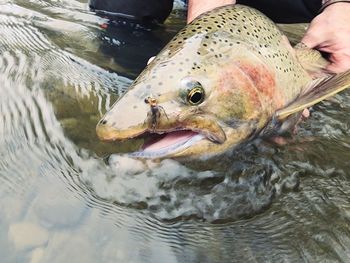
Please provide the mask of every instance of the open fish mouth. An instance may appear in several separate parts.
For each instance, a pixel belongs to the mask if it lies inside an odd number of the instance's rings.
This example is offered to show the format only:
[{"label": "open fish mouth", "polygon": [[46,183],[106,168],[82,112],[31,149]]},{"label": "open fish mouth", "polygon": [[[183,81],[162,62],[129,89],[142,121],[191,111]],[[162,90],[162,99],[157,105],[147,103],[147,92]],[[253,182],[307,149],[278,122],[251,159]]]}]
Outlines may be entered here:
[{"label": "open fish mouth", "polygon": [[214,144],[221,144],[226,140],[226,136],[220,125],[213,121],[207,118],[208,126],[199,127],[198,123],[194,122],[194,126],[192,122],[185,123],[182,128],[180,126],[173,128],[159,128],[155,130],[140,125],[132,127],[129,129],[118,129],[105,123],[101,122],[96,127],[97,134],[100,139],[104,141],[122,141],[124,140],[141,138],[145,140],[145,142],[138,151],[127,154],[130,156],[144,158],[153,158],[174,157],[183,155],[183,153],[193,149],[199,149],[198,146],[203,144],[204,140]]},{"label": "open fish mouth", "polygon": [[149,140],[146,141],[139,151],[133,152],[128,155],[133,157],[152,158],[159,158],[169,156],[185,150],[201,140],[205,139],[205,135],[189,130],[178,130],[160,134],[153,133]]}]

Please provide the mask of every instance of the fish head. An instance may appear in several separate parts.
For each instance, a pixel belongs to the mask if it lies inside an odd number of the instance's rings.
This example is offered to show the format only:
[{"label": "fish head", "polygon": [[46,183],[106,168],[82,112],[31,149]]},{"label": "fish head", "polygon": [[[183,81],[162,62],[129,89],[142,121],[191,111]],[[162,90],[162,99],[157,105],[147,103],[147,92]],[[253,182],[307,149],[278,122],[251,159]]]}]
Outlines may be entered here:
[{"label": "fish head", "polygon": [[239,42],[232,42],[230,35],[222,32],[196,34],[181,40],[174,39],[146,68],[134,82],[126,93],[113,106],[105,115],[97,125],[97,136],[103,140],[124,140],[137,137],[146,133],[161,135],[158,140],[145,144],[138,154],[143,157],[185,156],[190,155],[215,154],[237,144],[251,135],[259,126],[259,120],[261,116],[261,105],[254,86],[246,71],[242,70],[242,64],[246,68],[261,68],[261,62],[254,57],[251,52],[245,52],[247,48]]}]

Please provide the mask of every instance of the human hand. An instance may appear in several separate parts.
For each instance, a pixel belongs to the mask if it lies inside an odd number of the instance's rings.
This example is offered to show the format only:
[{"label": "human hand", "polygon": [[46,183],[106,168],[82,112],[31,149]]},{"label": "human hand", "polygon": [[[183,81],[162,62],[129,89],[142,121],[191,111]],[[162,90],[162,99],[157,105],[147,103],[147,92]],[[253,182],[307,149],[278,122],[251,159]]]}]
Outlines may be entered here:
[{"label": "human hand", "polygon": [[314,48],[324,52],[329,53],[329,61],[331,62],[327,68],[328,71],[335,73],[343,72],[350,69],[350,3],[339,2],[326,7],[324,11],[313,19],[302,41],[305,44],[310,48]]},{"label": "human hand", "polygon": [[201,14],[211,10],[217,7],[236,3],[236,0],[214,0],[216,1],[210,0],[189,0],[188,7],[187,23],[189,23]]}]

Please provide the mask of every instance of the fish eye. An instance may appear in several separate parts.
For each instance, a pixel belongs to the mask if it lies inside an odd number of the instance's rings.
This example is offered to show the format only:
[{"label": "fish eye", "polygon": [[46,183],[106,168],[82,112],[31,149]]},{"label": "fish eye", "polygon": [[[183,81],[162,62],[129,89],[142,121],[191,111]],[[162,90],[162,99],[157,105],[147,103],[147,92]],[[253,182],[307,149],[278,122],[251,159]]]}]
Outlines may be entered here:
[{"label": "fish eye", "polygon": [[198,105],[203,102],[205,93],[204,94],[204,90],[201,86],[197,86],[190,90],[187,96],[187,101],[192,105]]},{"label": "fish eye", "polygon": [[183,101],[193,106],[201,104],[204,101],[205,97],[205,91],[202,85],[196,80],[191,77],[185,77],[181,82],[180,94],[179,94]]}]

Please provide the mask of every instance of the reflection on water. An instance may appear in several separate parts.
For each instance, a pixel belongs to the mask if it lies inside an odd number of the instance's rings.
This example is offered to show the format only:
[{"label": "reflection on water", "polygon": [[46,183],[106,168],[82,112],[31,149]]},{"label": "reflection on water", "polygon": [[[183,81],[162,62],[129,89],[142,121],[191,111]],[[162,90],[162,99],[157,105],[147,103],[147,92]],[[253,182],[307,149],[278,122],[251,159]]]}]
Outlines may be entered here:
[{"label": "reflection on water", "polygon": [[350,163],[350,135],[349,131],[350,93],[346,92],[315,107],[311,118],[300,127],[298,135],[290,140],[289,144],[279,147],[263,141],[255,141],[210,163],[179,163],[173,160],[153,161],[134,160],[122,154],[137,147],[138,141],[110,144],[100,143],[93,130],[99,118],[125,90],[144,65],[149,57],[157,53],[166,42],[182,25],[180,11],[175,12],[165,25],[149,28],[120,21],[112,22],[89,11],[85,1],[19,1],[0,1],[0,223],[0,246],[1,262],[227,262],[296,261],[349,261],[350,233],[349,229],[350,209]]}]

